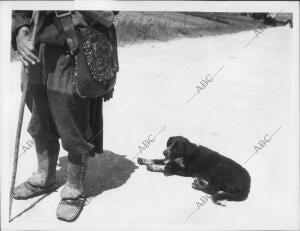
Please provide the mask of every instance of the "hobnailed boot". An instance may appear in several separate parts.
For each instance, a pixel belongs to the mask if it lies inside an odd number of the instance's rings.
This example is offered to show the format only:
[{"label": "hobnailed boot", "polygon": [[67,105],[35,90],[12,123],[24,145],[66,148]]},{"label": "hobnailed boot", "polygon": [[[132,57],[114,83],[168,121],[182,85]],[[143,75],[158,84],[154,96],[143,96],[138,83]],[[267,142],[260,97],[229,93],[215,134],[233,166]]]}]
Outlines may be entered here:
[{"label": "hobnailed boot", "polygon": [[79,216],[84,206],[86,198],[83,185],[83,181],[85,176],[86,171],[88,162],[88,154],[84,154],[82,157],[81,164],[75,164],[69,161],[67,165],[67,181],[63,188],[61,192],[61,199],[58,205],[56,215],[58,219],[69,222],[76,220]]},{"label": "hobnailed boot", "polygon": [[31,177],[27,179],[27,181],[15,187],[13,194],[14,199],[20,200],[24,200],[54,191],[59,187],[56,181],[56,167],[58,156],[59,150],[59,146],[58,142],[47,143],[44,141],[36,139],[35,141],[36,151],[38,162],[38,169]]}]

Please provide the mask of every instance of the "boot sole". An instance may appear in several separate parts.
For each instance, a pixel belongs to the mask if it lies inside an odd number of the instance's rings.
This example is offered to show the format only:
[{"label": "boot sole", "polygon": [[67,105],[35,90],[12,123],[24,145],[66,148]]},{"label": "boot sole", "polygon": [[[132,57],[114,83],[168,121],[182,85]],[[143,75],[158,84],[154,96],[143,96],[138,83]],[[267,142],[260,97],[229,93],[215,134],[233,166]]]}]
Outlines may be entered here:
[{"label": "boot sole", "polygon": [[13,194],[13,198],[16,200],[25,200],[29,199],[45,194],[49,194],[55,191],[59,188],[59,185],[56,183],[46,188],[44,188],[36,187],[37,191],[33,192],[31,195],[24,197],[20,197],[20,196],[18,197]]},{"label": "boot sole", "polygon": [[[59,216],[57,216],[57,219],[63,221],[68,222],[72,222],[76,220],[80,215],[83,209],[85,204],[86,198],[80,202],[83,204],[79,207],[81,208],[79,209],[77,214],[75,214],[77,215],[69,219]],[[61,204],[61,201],[60,202]]]}]

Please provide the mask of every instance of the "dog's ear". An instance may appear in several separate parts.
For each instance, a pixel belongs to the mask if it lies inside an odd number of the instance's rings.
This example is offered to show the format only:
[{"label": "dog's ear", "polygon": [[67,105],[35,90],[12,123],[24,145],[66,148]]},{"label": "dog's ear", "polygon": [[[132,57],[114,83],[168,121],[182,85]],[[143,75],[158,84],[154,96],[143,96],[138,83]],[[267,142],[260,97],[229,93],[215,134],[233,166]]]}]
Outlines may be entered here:
[{"label": "dog's ear", "polygon": [[173,145],[173,141],[174,142],[176,137],[170,137],[167,142],[167,147],[169,147],[172,143]]},{"label": "dog's ear", "polygon": [[197,145],[189,142],[186,147],[186,157],[187,155],[190,159],[191,158],[195,155],[195,151],[197,150]]},{"label": "dog's ear", "polygon": [[187,138],[182,136],[181,138],[186,142],[189,143],[191,143]]},{"label": "dog's ear", "polygon": [[184,163],[183,158],[177,158],[173,161],[176,162],[181,168],[185,168],[185,164]]}]

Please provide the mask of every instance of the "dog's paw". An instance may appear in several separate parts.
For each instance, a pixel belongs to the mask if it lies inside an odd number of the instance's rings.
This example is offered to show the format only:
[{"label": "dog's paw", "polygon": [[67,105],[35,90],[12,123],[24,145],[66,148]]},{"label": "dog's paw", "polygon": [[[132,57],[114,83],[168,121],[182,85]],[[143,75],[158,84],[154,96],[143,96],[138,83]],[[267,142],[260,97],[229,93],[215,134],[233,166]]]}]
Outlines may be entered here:
[{"label": "dog's paw", "polygon": [[204,187],[198,183],[194,182],[192,184],[192,188],[193,188],[197,190],[202,190],[206,188]]},{"label": "dog's paw", "polygon": [[147,170],[149,171],[156,172],[165,172],[165,166],[152,164],[148,164],[147,166]]},{"label": "dog's paw", "polygon": [[192,184],[192,188],[196,189],[197,190],[203,190],[208,188],[208,182],[198,178],[194,178],[194,182]]},{"label": "dog's paw", "polygon": [[199,184],[205,186],[206,188],[209,184],[208,181],[205,180],[201,178],[196,178]]},{"label": "dog's paw", "polygon": [[223,207],[225,207],[227,206],[219,201],[212,200],[215,204]]},{"label": "dog's paw", "polygon": [[196,189],[197,190],[198,190],[197,183],[196,185],[194,181],[192,184],[192,188]]},{"label": "dog's paw", "polygon": [[147,166],[147,170],[150,171],[156,171],[156,166],[152,164],[148,164]]},{"label": "dog's paw", "polygon": [[138,157],[140,158],[137,158],[137,163],[141,165],[146,165],[147,163],[146,164],[147,160],[143,158]]}]

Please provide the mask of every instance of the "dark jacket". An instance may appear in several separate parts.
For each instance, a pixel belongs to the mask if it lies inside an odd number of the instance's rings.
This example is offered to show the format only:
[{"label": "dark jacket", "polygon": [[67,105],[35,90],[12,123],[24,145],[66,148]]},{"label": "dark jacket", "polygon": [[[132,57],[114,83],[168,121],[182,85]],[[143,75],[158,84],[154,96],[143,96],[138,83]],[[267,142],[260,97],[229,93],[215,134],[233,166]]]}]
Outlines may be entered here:
[{"label": "dark jacket", "polygon": [[[98,29],[107,31],[110,35],[110,39],[115,40],[116,37],[114,25],[112,23],[111,14],[115,15],[119,13],[116,11],[112,12],[106,11],[72,11],[72,20],[74,25],[76,29],[80,28],[91,27]],[[54,44],[61,45],[65,44],[63,32],[60,24],[55,16],[55,11],[40,11],[40,17],[38,25],[37,34],[37,42],[45,42],[44,39]],[[30,28],[33,24],[32,17],[33,11],[12,11],[12,34],[11,39],[12,43],[12,47],[16,50],[16,37],[20,28],[26,26]],[[117,41],[112,41],[115,43]]]},{"label": "dark jacket", "polygon": [[[111,42],[115,47],[117,46],[116,33],[115,28],[113,24],[109,24],[111,20],[111,12],[99,11],[72,11],[72,19],[75,29],[91,27],[97,30],[101,30],[108,34],[108,36]],[[41,11],[37,31],[37,46],[41,43],[45,44],[62,46],[66,46],[63,30],[55,15],[55,11]],[[101,153],[103,148],[102,144],[103,144],[102,130],[103,126],[102,107],[102,98],[95,98],[92,102],[90,114],[90,124],[93,131],[93,136],[98,135],[91,142],[96,145],[95,152]],[[31,21],[33,11],[13,11],[12,35],[11,40],[13,49],[16,50],[16,37],[20,28],[25,26],[31,28],[33,24],[32,19]],[[118,70],[118,61],[116,57],[114,64]],[[109,99],[111,96],[107,95],[105,99]],[[114,16],[118,12],[113,12]],[[31,105],[29,101],[27,105]],[[115,55],[117,58],[117,53]],[[117,52],[116,48],[115,52]]]}]

